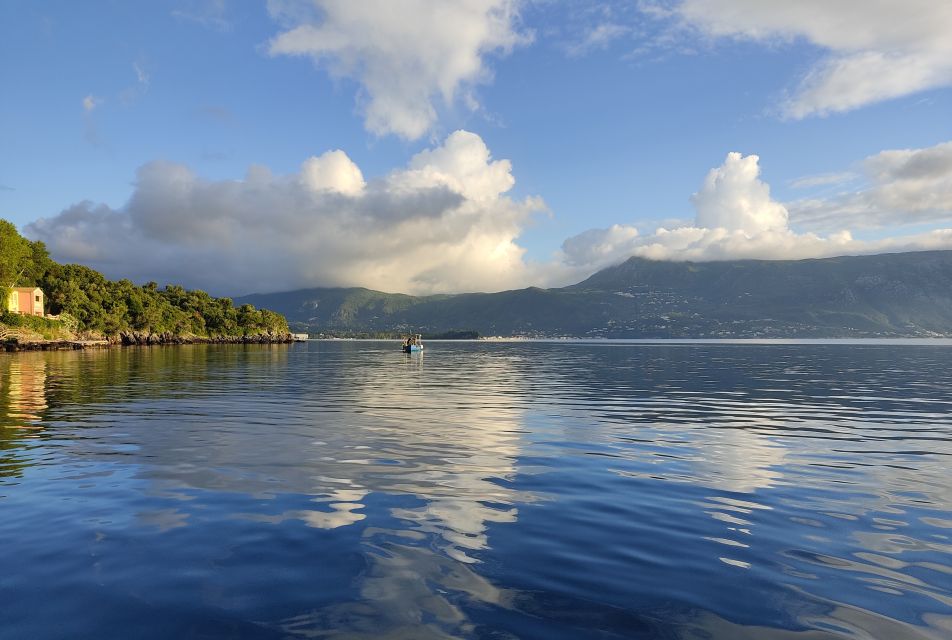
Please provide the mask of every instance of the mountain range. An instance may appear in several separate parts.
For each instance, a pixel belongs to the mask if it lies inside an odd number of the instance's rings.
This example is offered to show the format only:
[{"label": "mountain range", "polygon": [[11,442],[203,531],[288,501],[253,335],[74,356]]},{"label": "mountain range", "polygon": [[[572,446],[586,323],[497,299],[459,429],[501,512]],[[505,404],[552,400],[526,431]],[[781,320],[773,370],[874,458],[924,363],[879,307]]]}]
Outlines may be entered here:
[{"label": "mountain range", "polygon": [[239,297],[235,304],[249,303],[285,314],[292,328],[316,333],[417,331],[429,334],[468,329],[484,336],[561,336],[626,338],[884,337],[952,335],[952,251],[930,251],[803,260],[739,260],[708,262],[670,262],[633,258],[598,272],[582,282],[567,287],[544,289],[535,287],[491,293],[415,296],[380,292],[362,288],[319,288]]}]

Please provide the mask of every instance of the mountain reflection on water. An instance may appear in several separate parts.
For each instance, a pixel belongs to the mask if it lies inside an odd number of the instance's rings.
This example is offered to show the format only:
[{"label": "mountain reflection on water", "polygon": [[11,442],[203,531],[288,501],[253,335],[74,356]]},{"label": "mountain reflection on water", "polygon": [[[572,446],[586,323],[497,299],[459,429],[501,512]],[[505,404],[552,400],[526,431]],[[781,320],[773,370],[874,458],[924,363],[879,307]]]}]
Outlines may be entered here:
[{"label": "mountain reflection on water", "polygon": [[0,613],[0,637],[531,638],[946,638],[952,631],[952,345],[433,343],[425,354],[404,354],[387,342],[312,342],[288,346],[200,346],[0,355]]}]

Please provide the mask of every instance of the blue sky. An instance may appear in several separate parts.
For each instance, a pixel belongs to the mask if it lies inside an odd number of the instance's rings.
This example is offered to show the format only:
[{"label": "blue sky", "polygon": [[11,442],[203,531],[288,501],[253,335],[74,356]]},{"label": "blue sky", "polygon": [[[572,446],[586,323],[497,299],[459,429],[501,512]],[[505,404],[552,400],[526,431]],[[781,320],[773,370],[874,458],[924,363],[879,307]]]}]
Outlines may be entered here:
[{"label": "blue sky", "polygon": [[952,246],[952,51],[952,9],[945,1],[804,3],[740,0],[605,3],[496,0],[460,0],[437,12],[423,0],[182,1],[158,2],[4,2],[0,7],[0,199],[0,213],[29,236],[45,240],[58,259],[90,264],[112,276],[183,283],[225,293],[324,285],[360,285],[414,292],[502,289],[515,286],[565,284],[633,254],[661,259],[788,258]]}]

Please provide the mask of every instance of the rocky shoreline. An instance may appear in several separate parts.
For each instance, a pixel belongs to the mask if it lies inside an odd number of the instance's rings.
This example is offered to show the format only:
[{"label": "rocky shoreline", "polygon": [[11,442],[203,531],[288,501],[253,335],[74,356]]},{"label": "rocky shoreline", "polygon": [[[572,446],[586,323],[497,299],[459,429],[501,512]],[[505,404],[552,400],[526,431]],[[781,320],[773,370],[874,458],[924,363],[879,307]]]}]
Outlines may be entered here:
[{"label": "rocky shoreline", "polygon": [[78,350],[90,348],[107,348],[113,346],[160,346],[194,344],[282,344],[294,342],[293,337],[291,333],[268,333],[239,336],[185,336],[168,333],[120,332],[119,334],[103,339],[92,339],[25,341],[11,341],[0,344],[0,349],[8,352],[64,350]]},{"label": "rocky shoreline", "polygon": [[168,332],[164,333],[150,333],[134,332],[120,332],[117,337],[117,343],[128,346],[137,345],[167,345],[190,344],[267,344],[290,343],[294,341],[291,333],[265,333],[240,336],[214,336],[210,337],[186,335],[176,335]]}]

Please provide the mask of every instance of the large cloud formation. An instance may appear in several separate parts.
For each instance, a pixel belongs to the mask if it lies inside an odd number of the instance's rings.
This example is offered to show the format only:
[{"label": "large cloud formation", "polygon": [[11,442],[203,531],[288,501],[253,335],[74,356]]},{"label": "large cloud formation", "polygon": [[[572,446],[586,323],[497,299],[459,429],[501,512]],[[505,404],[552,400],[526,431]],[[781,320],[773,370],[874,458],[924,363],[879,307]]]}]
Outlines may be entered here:
[{"label": "large cloud formation", "polygon": [[807,199],[790,203],[791,217],[797,223],[821,229],[840,228],[871,228],[907,224],[925,224],[946,221],[952,216],[952,141],[923,149],[888,150],[867,158],[861,167],[870,185],[863,189],[823,199]]},{"label": "large cloud formation", "polygon": [[287,30],[274,37],[269,44],[270,54],[307,56],[335,76],[351,78],[359,83],[363,92],[359,99],[368,130],[378,135],[395,134],[407,139],[417,139],[429,131],[437,120],[436,98],[441,98],[443,107],[452,105],[460,98],[473,109],[477,105],[471,87],[490,78],[486,57],[493,53],[504,54],[530,38],[516,29],[516,0],[463,0],[439,3],[419,0],[270,0],[269,9],[273,17],[287,26]]},{"label": "large cloud formation", "polygon": [[187,166],[156,161],[139,168],[132,198],[120,209],[84,202],[71,206],[52,219],[40,219],[25,228],[28,235],[45,241],[57,259],[85,263],[113,277],[183,283],[229,294],[290,289],[309,286],[362,286],[391,291],[421,292],[499,289],[527,284],[523,249],[514,242],[529,216],[545,207],[538,197],[516,201],[505,194],[514,184],[509,161],[493,159],[479,135],[457,130],[442,145],[414,156],[407,167],[370,182],[344,152],[337,149],[306,160],[297,174],[276,177],[266,167],[252,166],[243,180],[209,181],[195,175]]},{"label": "large cloud formation", "polygon": [[[952,142],[921,150],[885,151],[867,160],[866,165],[877,184],[872,188],[823,200],[800,201],[795,204],[795,215],[789,214],[788,206],[771,199],[768,185],[760,179],[759,156],[730,152],[721,166],[710,171],[699,190],[691,199],[695,207],[694,225],[671,229],[660,228],[647,235],[640,235],[634,227],[616,224],[610,228],[590,230],[564,241],[557,265],[565,274],[565,266],[617,262],[631,255],[659,260],[796,259],[882,252],[952,248],[952,229],[936,229],[928,232],[869,241],[854,238],[849,229],[873,224],[868,217],[870,213],[880,213],[881,227],[916,221],[947,222],[952,220],[952,146]],[[815,228],[819,220],[829,235],[820,235],[814,231],[796,231],[788,223],[788,218],[797,221],[805,228]],[[864,223],[858,214],[867,215]]]},{"label": "large cloud formation", "polygon": [[507,195],[515,183],[509,160],[495,160],[479,135],[457,130],[440,145],[412,156],[407,166],[370,180],[344,152],[337,149],[306,160],[296,174],[276,177],[266,167],[252,166],[243,180],[209,181],[182,165],[155,161],[140,168],[132,197],[121,209],[85,202],[71,206],[53,218],[37,220],[25,229],[28,236],[45,241],[56,259],[87,264],[115,277],[172,282],[232,295],[319,286],[358,286],[408,293],[493,291],[530,285],[557,286],[579,281],[598,269],[634,256],[660,260],[789,259],[952,247],[952,228],[875,240],[855,239],[849,230],[878,222],[892,229],[904,222],[945,222],[952,219],[952,141],[928,149],[885,151],[864,162],[872,186],[822,200],[803,200],[787,204],[775,201],[760,174],[759,156],[729,152],[721,166],[712,168],[691,200],[696,211],[693,224],[642,233],[630,223],[585,231],[567,239],[548,262],[529,262],[518,240],[533,214],[546,209],[540,197],[519,200]]},{"label": "large cloud formation", "polygon": [[712,37],[740,38],[772,43],[803,39],[827,52],[805,75],[796,90],[780,108],[784,116],[795,119],[851,110],[869,104],[934,88],[952,86],[952,3],[947,0],[835,0],[683,0],[674,7],[675,14],[685,23]]}]

